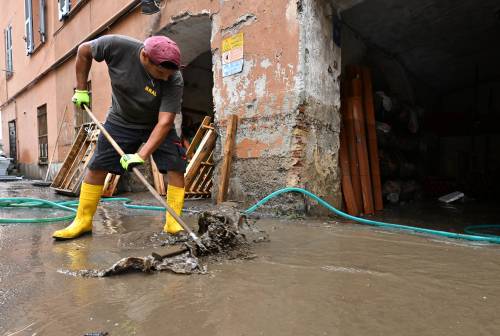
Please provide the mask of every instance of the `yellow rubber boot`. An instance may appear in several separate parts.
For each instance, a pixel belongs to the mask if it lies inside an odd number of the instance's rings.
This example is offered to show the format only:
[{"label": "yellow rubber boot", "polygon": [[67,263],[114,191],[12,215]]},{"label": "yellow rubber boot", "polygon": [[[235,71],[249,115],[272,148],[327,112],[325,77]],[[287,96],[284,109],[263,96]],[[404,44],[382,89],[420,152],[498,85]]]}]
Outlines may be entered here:
[{"label": "yellow rubber boot", "polygon": [[92,231],[92,220],[98,205],[103,189],[103,185],[93,185],[82,182],[78,208],[76,217],[70,225],[64,229],[56,231],[52,235],[54,239],[63,240],[77,238],[83,234]]},{"label": "yellow rubber boot", "polygon": [[[167,192],[167,203],[176,213],[176,214],[180,216],[184,205],[184,199],[185,193],[184,188],[168,185]],[[166,217],[166,223],[164,227],[164,231],[171,234],[175,234],[183,230],[182,226],[167,212]]]}]

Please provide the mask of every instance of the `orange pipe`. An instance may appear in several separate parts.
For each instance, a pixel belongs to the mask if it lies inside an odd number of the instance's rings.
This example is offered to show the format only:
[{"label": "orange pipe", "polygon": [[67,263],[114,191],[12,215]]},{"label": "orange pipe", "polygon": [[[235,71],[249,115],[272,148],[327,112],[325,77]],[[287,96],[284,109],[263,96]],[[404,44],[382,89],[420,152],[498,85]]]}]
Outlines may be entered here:
[{"label": "orange pipe", "polygon": [[342,129],[340,133],[340,149],[339,151],[340,165],[342,177],[342,188],[344,199],[346,205],[347,211],[350,215],[357,216],[360,214],[359,208],[355,198],[349,167],[349,162],[347,140],[345,129]]},{"label": "orange pipe", "polygon": [[366,117],[366,122],[368,149],[370,162],[371,178],[373,186],[373,192],[374,206],[376,211],[380,211],[383,210],[383,205],[382,190],[380,172],[380,166],[378,153],[378,149],[375,114],[374,108],[372,83],[370,69],[368,68],[363,68],[362,71],[364,112]]},{"label": "orange pipe", "polygon": [[354,195],[359,209],[362,209],[363,202],[362,191],[358,158],[356,151],[356,140],[354,128],[353,110],[352,99],[346,99],[347,104],[344,110],[344,116],[347,148],[350,174],[353,188]]},{"label": "orange pipe", "polygon": [[354,128],[354,132],[356,139],[356,153],[358,158],[360,181],[361,179],[361,185],[364,214],[373,214],[374,210],[371,180],[366,139],[365,121],[363,114],[363,104],[361,96],[362,90],[362,84],[361,79],[357,78],[352,80],[352,89],[353,97],[348,98],[350,99],[352,106],[352,112]]}]

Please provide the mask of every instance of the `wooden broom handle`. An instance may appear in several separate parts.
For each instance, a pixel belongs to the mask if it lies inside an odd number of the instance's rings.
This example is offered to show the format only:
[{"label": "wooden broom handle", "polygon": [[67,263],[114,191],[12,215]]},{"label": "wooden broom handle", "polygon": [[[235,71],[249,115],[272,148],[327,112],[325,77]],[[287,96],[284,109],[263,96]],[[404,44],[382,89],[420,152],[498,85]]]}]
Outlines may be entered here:
[{"label": "wooden broom handle", "polygon": [[[205,249],[205,246],[201,242],[199,238],[185,223],[166,202],[162,196],[152,187],[141,172],[135,167],[131,169],[139,179],[149,191],[159,202],[162,206],[166,208],[167,212],[175,219],[192,238],[195,242],[200,248]],[[90,117],[100,130],[105,137],[119,154],[121,156],[125,154],[121,148],[97,119],[89,108],[85,104],[83,106]]]}]

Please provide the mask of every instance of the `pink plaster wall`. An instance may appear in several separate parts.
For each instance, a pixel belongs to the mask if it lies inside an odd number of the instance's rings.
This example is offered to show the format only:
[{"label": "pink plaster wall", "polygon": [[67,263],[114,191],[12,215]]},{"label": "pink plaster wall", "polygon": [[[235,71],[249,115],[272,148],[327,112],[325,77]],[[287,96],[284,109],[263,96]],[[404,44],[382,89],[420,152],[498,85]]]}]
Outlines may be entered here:
[{"label": "pink plaster wall", "polygon": [[[274,119],[283,117],[295,110],[297,102],[295,94],[298,58],[299,24],[297,20],[296,0],[267,0],[222,2],[206,0],[169,0],[159,17],[141,15],[138,9],[110,28],[106,33],[123,34],[142,39],[186,15],[208,14],[212,21],[212,37],[211,46],[214,57],[214,95],[217,123],[221,130],[223,144],[225,123],[229,114],[236,113],[241,118],[236,153],[242,159],[281,155],[287,150],[289,130],[285,127],[277,127]],[[60,141],[60,148],[55,161],[62,161],[70,147],[74,134],[73,108],[70,103],[75,80],[73,57],[16,98],[14,102],[4,105],[7,100],[24,87],[35,77],[53,64],[57,59],[70,50],[92,31],[130,2],[126,0],[102,1],[90,0],[70,19],[60,23],[57,17],[57,1],[47,1],[48,27],[48,41],[31,56],[26,55],[22,37],[24,33],[24,3],[20,1],[6,1],[7,10],[0,13],[0,27],[5,28],[10,21],[14,27],[14,76],[6,82],[3,77],[0,81],[0,106],[4,104],[2,123],[4,148],[8,150],[7,122],[16,117],[16,105],[17,110],[20,162],[28,164],[36,164],[38,157],[36,118],[36,107],[47,102],[49,125],[49,154],[52,152],[60,119],[66,105],[70,117],[66,122]],[[245,44],[244,48],[245,66],[242,74],[222,78],[220,46],[223,38],[239,32],[244,32]],[[106,65],[94,62],[89,78],[92,82],[93,94],[93,109],[100,120],[104,120],[110,101],[110,88]],[[249,15],[255,17],[233,28],[238,19]],[[3,44],[0,59],[0,64],[5,64]],[[259,120],[261,126],[255,127]]]}]

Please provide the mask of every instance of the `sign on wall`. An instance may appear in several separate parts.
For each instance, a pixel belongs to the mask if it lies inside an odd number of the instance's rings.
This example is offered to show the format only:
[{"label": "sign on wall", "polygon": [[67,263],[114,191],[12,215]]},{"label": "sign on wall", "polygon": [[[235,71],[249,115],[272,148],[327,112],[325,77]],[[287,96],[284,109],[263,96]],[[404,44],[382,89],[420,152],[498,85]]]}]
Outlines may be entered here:
[{"label": "sign on wall", "polygon": [[238,73],[242,71],[244,62],[243,55],[243,48],[244,44],[243,33],[238,33],[222,41],[222,67],[223,77],[229,76]]}]

